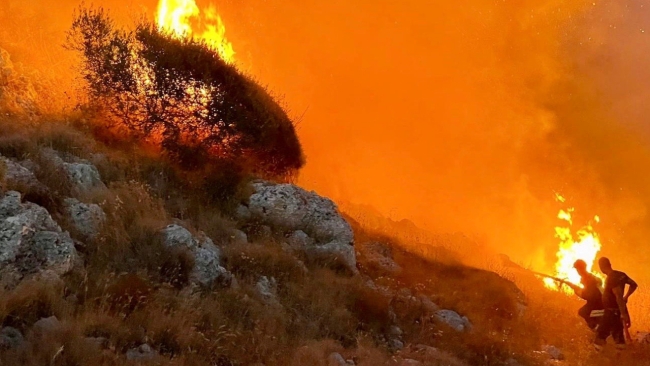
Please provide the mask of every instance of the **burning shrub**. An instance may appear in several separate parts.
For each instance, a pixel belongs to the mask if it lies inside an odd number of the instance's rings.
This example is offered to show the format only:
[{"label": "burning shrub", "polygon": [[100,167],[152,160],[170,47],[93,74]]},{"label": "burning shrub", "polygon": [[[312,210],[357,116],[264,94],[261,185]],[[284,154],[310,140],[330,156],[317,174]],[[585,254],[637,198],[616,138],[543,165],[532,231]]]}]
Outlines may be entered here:
[{"label": "burning shrub", "polygon": [[187,167],[197,168],[213,159],[226,159],[236,161],[241,165],[254,166],[257,173],[280,175],[293,172],[303,165],[303,155],[292,121],[267,91],[220,58],[217,52],[207,44],[187,38],[174,36],[145,21],[128,31],[117,29],[110,17],[101,9],[82,9],[76,16],[69,34],[69,48],[80,52],[83,56],[82,75],[86,82],[89,96],[94,105],[108,117],[113,127],[125,126],[135,134],[157,144],[170,157]]}]

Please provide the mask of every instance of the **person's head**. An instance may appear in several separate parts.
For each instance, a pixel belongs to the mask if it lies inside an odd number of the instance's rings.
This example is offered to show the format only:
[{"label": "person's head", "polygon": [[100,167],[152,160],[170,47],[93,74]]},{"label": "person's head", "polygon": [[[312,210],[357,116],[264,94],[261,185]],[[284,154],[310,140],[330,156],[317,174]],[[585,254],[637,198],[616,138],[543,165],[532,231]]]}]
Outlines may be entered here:
[{"label": "person's head", "polygon": [[579,259],[574,262],[574,267],[578,273],[579,274],[582,276],[588,273],[587,269],[587,265],[585,261],[580,259]]},{"label": "person's head", "polygon": [[613,270],[612,267],[610,260],[606,257],[600,257],[598,261],[599,267],[602,273],[607,274],[608,274]]}]

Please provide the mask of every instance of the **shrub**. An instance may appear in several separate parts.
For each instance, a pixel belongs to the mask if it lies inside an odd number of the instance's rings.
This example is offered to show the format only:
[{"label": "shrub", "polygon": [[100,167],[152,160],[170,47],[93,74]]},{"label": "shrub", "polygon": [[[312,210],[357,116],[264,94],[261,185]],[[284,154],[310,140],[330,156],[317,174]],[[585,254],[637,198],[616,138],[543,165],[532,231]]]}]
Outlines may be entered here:
[{"label": "shrub", "polygon": [[303,155],[292,121],[269,93],[234,67],[223,61],[214,50],[204,43],[186,38],[176,38],[144,20],[132,30],[118,30],[110,17],[101,9],[82,8],[75,17],[68,39],[68,47],[81,53],[83,57],[82,75],[86,82],[89,96],[95,107],[109,118],[112,127],[122,127],[123,123],[131,132],[157,144],[164,153],[187,168],[200,168],[213,157],[224,158],[236,161],[243,166],[254,167],[258,172],[276,175],[289,174],[303,165]]}]

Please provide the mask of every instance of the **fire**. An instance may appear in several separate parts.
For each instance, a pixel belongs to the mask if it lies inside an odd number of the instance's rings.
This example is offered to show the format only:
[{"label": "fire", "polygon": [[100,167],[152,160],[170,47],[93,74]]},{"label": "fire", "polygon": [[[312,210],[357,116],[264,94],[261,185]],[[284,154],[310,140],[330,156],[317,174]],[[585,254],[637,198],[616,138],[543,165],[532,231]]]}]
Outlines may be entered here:
[{"label": "fire", "polygon": [[[566,222],[566,226],[559,226],[555,228],[555,235],[560,241],[560,245],[557,254],[558,259],[555,266],[555,277],[563,279],[574,284],[580,284],[580,277],[573,267],[574,262],[579,259],[584,260],[587,265],[587,270],[591,271],[595,259],[602,246],[598,235],[595,231],[591,223],[589,223],[577,231],[574,236],[571,229],[573,222],[572,214],[575,210],[572,208],[558,212],[558,219]],[[559,287],[555,281],[548,278],[544,280],[545,286],[551,289],[568,293],[573,293],[567,286]],[[564,197],[558,196],[558,202],[565,202]],[[598,223],[601,219],[595,215],[594,222]]]},{"label": "fire", "polygon": [[217,52],[222,59],[228,63],[233,63],[235,52],[232,45],[226,38],[225,33],[226,31],[225,26],[215,7],[211,5],[207,7],[203,14],[194,0],[160,0],[158,6],[157,22],[159,29],[167,31],[177,37],[195,37],[203,41]]}]

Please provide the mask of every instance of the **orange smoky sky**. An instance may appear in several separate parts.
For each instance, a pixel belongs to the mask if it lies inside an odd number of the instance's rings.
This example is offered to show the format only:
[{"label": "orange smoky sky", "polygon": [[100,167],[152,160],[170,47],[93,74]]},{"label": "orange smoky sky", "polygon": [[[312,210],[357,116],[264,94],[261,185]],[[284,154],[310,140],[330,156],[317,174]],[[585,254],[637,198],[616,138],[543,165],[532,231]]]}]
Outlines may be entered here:
[{"label": "orange smoky sky", "polygon": [[[550,269],[558,241],[553,237],[557,211],[565,207],[555,202],[555,192],[567,196],[567,204],[576,208],[576,225],[598,214],[602,220],[596,229],[601,235],[605,252],[616,263],[638,269],[650,256],[648,207],[650,203],[650,127],[648,123],[650,7],[641,0],[528,0],[524,1],[338,0],[223,0],[214,2],[226,25],[226,35],[233,44],[239,67],[257,78],[279,97],[296,119],[307,160],[298,182],[340,202],[371,205],[384,215],[397,219],[406,218],[431,231],[456,231],[474,234],[496,249],[525,264]],[[56,40],[68,26],[77,1],[2,0],[0,19],[28,19],[9,27],[0,44],[26,61],[38,30]],[[110,9],[123,21],[155,13],[156,1],[104,1],[93,2]],[[35,56],[51,48],[40,43]],[[6,37],[17,29],[22,38]],[[209,1],[198,1],[199,6],[207,6]]]}]

